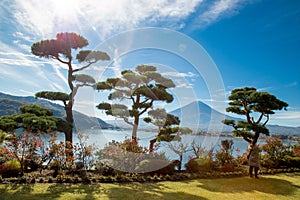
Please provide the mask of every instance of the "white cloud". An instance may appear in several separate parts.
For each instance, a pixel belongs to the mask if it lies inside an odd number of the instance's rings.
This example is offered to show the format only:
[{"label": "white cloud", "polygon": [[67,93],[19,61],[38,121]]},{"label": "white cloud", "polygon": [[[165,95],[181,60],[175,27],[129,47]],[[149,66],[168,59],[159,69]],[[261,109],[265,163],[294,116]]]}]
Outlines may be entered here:
[{"label": "white cloud", "polygon": [[13,43],[19,47],[21,51],[22,50],[28,52],[30,52],[31,47],[29,47],[31,46],[23,43],[19,40],[14,40]]},{"label": "white cloud", "polygon": [[260,92],[264,92],[274,90],[275,88],[271,86],[267,87],[259,88],[257,88],[257,91]]},{"label": "white cloud", "polygon": [[298,111],[293,111],[290,110],[286,111],[279,111],[275,113],[275,114],[270,117],[270,122],[267,124],[275,124],[288,126],[299,127],[300,125],[300,112]]},{"label": "white cloud", "polygon": [[20,52],[20,46],[18,45],[17,44],[18,48],[15,48],[4,43],[3,44],[0,40],[1,51],[0,49],[0,63],[3,64],[20,66],[33,67],[40,64],[39,62],[36,62],[30,59],[30,58],[34,57],[32,55],[25,53],[24,54],[21,50]]},{"label": "white cloud", "polygon": [[274,117],[277,119],[298,119],[299,121],[299,126],[300,124],[300,112],[288,112],[290,113],[282,114],[284,113],[279,114],[276,116]]},{"label": "white cloud", "polygon": [[186,83],[182,83],[177,85],[176,84],[176,88],[193,88],[193,85],[191,84]]},{"label": "white cloud", "polygon": [[26,67],[32,66],[32,61],[24,59],[16,59],[4,58],[0,58],[0,63],[3,64],[11,65],[16,66],[28,66]]},{"label": "white cloud", "polygon": [[218,0],[216,1],[210,1],[212,2],[204,12],[200,13],[194,26],[194,28],[204,28],[208,26],[225,17],[233,16],[234,15],[238,14],[239,10],[247,4],[252,2],[256,0]]},{"label": "white cloud", "polygon": [[298,81],[295,81],[285,86],[286,87],[293,87],[298,85]]},{"label": "white cloud", "polygon": [[24,33],[18,31],[14,33],[13,32],[13,36],[19,39],[21,39],[25,41],[30,42],[30,43],[35,42],[35,39],[29,36],[24,34]]},{"label": "white cloud", "polygon": [[[95,0],[83,1],[75,0],[71,1],[61,0],[53,0],[45,1],[35,0],[19,1],[15,0],[15,1],[7,3],[6,9],[11,12],[17,21],[27,32],[44,38],[51,37],[59,31],[70,29],[69,30],[82,32],[86,28],[97,31],[101,36],[105,36],[109,34],[128,29],[137,27],[142,24],[154,25],[160,21],[168,21],[171,27],[178,23],[179,20],[185,18],[195,11],[196,8],[203,0],[144,0],[123,0],[119,1],[113,0],[109,1],[105,0]],[[17,36],[25,37],[25,35],[20,32],[16,32]],[[31,37],[26,37],[26,41],[31,41]],[[182,26],[182,22],[178,27]]]},{"label": "white cloud", "polygon": [[32,96],[32,94],[33,96],[32,91],[25,90],[21,89],[18,90],[18,95],[20,96],[21,95],[28,96]]},{"label": "white cloud", "polygon": [[[33,90],[40,90],[39,88],[55,90],[65,91],[64,87],[67,83],[66,79],[61,70],[65,69],[67,67],[56,61],[50,60],[41,60],[30,54],[22,52],[22,49],[13,47],[1,42],[0,41],[1,46],[0,57],[2,80],[5,85],[5,89],[10,88],[17,88],[20,90],[26,90],[23,88],[30,88]],[[50,70],[48,66],[52,66],[53,70]],[[43,67],[47,65],[47,70]]]},{"label": "white cloud", "polygon": [[20,27],[18,30],[23,30],[27,33],[20,31],[14,32],[14,37],[22,38],[29,42],[35,41],[39,38],[47,38],[54,37],[57,32],[66,31],[74,31],[85,35],[89,32],[96,32],[102,39],[106,38],[110,34],[134,28],[146,26],[155,26],[163,23],[165,28],[182,29],[185,25],[185,21],[191,14],[196,13],[196,19],[193,21],[195,28],[203,28],[225,17],[234,15],[238,13],[240,8],[256,0],[215,0],[211,1],[197,0],[113,0],[109,1],[105,0],[91,0],[87,1],[71,0],[29,0],[23,1],[15,0],[13,1],[4,1],[2,6],[6,11],[12,15]]},{"label": "white cloud", "polygon": [[[54,72],[52,75],[53,76],[47,76],[47,78],[51,86],[54,90],[65,91],[65,86],[68,85],[68,80],[67,82],[66,74],[63,74],[60,68],[57,64],[52,64],[51,66]],[[64,83],[63,85],[61,84]]]},{"label": "white cloud", "polygon": [[162,74],[163,76],[178,77],[193,77],[197,76],[197,75],[191,72],[183,73],[178,72],[174,71],[171,71],[167,72],[163,72]]},{"label": "white cloud", "polygon": [[180,18],[188,16],[191,13],[195,11],[195,7],[204,1],[202,0],[193,0],[189,1],[185,0],[176,0],[174,1],[155,1],[160,3],[156,8],[155,10],[158,10],[161,16],[174,17]]}]

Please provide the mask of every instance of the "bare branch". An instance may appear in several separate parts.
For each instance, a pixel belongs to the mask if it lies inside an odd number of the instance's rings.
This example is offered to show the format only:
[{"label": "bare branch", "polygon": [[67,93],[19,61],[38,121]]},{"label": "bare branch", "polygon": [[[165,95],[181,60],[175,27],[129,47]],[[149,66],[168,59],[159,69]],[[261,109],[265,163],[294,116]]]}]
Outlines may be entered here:
[{"label": "bare branch", "polygon": [[60,58],[59,56],[55,56],[54,58],[58,60],[60,62],[64,64],[69,64],[70,63],[70,59],[69,61],[65,61]]},{"label": "bare branch", "polygon": [[93,62],[89,62],[89,64],[87,64],[87,65],[77,69],[74,69],[73,72],[77,72],[85,69],[92,65],[93,64],[97,62],[95,61]]},{"label": "bare branch", "polygon": [[261,114],[257,121],[256,120],[256,124],[259,124],[262,119],[262,118],[264,115],[264,113],[261,113]]},{"label": "bare branch", "polygon": [[265,115],[266,119],[266,120],[263,124],[263,126],[265,126],[269,120],[269,114],[267,114]]},{"label": "bare branch", "polygon": [[245,110],[245,114],[247,119],[247,121],[249,124],[253,124],[251,120],[250,113],[250,112],[247,108],[247,102],[243,102],[243,106]]},{"label": "bare branch", "polygon": [[152,99],[150,103],[151,106],[150,107],[146,107],[145,109],[141,111],[139,115],[141,116],[143,114],[151,107],[152,107],[153,101]]},{"label": "bare branch", "polygon": [[142,102],[139,104],[143,104],[150,100],[151,99],[147,98]]},{"label": "bare branch", "polygon": [[124,121],[125,122],[130,125],[133,126],[134,126],[134,123],[130,122],[127,117],[121,117]]}]

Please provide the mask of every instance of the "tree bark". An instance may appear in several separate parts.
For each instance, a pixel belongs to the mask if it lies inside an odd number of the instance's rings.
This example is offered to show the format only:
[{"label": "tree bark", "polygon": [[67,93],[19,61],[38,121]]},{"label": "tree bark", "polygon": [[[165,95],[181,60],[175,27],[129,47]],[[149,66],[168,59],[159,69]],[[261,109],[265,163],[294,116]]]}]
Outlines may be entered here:
[{"label": "tree bark", "polygon": [[71,102],[70,101],[66,107],[65,106],[66,116],[66,121],[70,122],[71,123],[75,122],[74,121],[73,117],[72,108],[73,107]]},{"label": "tree bark", "polygon": [[137,142],[137,132],[139,121],[139,116],[135,116],[134,121],[134,125],[132,131],[132,140]]},{"label": "tree bark", "polygon": [[[73,109],[74,97],[74,93],[73,95],[74,90],[74,86],[72,80],[73,70],[71,62],[72,60],[70,57],[68,64],[69,69],[68,72],[68,84],[71,91],[71,92],[69,95],[69,101],[66,107],[66,120],[71,123],[73,124],[74,121],[72,109]],[[72,147],[73,141],[73,129],[66,131],[65,136],[66,153],[67,157],[72,158],[73,156],[73,145]]]},{"label": "tree bark", "polygon": [[[73,155],[73,128],[72,128],[65,130],[65,140],[66,154],[68,159],[72,159]],[[66,120],[71,123],[73,124],[74,119],[73,118],[72,108],[72,104],[69,102],[68,106],[65,108],[66,112]]]},{"label": "tree bark", "polygon": [[73,144],[73,142],[72,137],[73,139],[72,134],[72,129],[65,132],[65,142],[67,143],[70,142],[68,143]]},{"label": "tree bark", "polygon": [[[66,120],[69,122],[73,124],[74,121],[73,116],[72,108],[73,108],[74,99],[73,91],[74,93],[74,88],[72,80],[73,70],[71,62],[72,60],[73,59],[69,59],[68,66],[69,67],[68,72],[68,84],[71,91],[71,93],[69,95],[69,101],[65,109],[66,111]],[[65,143],[70,142],[71,146],[72,144],[72,130],[68,130],[65,134]]]},{"label": "tree bark", "polygon": [[156,141],[156,136],[154,139],[150,140],[149,151],[152,153],[154,150],[154,145]]},{"label": "tree bark", "polygon": [[179,158],[180,164],[178,167],[178,170],[181,171],[181,165],[183,158],[183,154],[180,154],[180,160]]},{"label": "tree bark", "polygon": [[253,147],[257,142],[260,134],[256,132],[255,132],[253,141],[252,142]]}]

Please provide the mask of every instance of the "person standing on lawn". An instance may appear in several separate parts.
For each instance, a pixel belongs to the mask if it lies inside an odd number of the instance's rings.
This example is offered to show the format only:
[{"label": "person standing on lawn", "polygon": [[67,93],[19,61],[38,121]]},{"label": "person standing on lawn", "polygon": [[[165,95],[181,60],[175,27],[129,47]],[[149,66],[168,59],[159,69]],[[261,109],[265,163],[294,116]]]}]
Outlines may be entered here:
[{"label": "person standing on lawn", "polygon": [[253,177],[253,170],[254,168],[254,172],[255,178],[258,178],[258,171],[260,167],[260,149],[258,145],[256,144],[250,144],[249,148],[250,150],[248,157],[249,169],[250,178],[251,177]]}]

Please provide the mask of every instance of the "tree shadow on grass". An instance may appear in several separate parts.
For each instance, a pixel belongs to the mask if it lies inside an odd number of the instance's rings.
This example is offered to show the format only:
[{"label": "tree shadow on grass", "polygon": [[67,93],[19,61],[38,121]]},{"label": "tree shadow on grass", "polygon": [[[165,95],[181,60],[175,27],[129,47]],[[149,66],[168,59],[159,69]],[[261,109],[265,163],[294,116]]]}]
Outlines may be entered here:
[{"label": "tree shadow on grass", "polygon": [[147,199],[156,200],[164,200],[175,199],[182,200],[180,199],[189,200],[206,200],[208,199],[197,195],[190,194],[179,191],[176,191],[176,188],[170,188],[164,185],[165,184],[157,183],[148,184],[146,183],[143,184],[137,183],[134,184],[126,184],[125,187],[119,187],[111,188],[111,189],[107,195],[110,199],[128,199],[143,200]]},{"label": "tree shadow on grass", "polygon": [[[100,193],[98,192],[102,190],[101,189],[100,185],[90,184],[91,185],[75,184],[70,184],[66,185],[62,184],[53,184],[48,187],[47,192],[51,193],[52,194],[60,194],[59,196],[64,193],[65,195],[65,193],[74,194],[72,195],[76,194],[83,195],[80,199],[96,200],[99,199],[94,196],[95,193]],[[74,199],[76,199],[75,197]]]},{"label": "tree shadow on grass", "polygon": [[76,185],[54,184],[49,185],[49,186],[46,191],[37,192],[33,192],[35,185],[33,184],[8,184],[1,188],[0,189],[0,200],[13,200],[20,199],[24,200],[28,199],[32,200],[51,199],[57,199],[61,197],[62,195],[67,194],[79,194],[81,195],[80,199],[84,199],[95,200],[98,199],[94,197],[94,192],[98,190],[99,189],[99,185],[82,185],[80,184]]},{"label": "tree shadow on grass", "polygon": [[241,177],[243,178],[220,179],[218,181],[214,180],[199,180],[200,185],[197,186],[206,190],[214,192],[231,193],[253,192],[256,191],[269,194],[284,195],[289,195],[293,194],[296,190],[300,188],[300,186],[294,184],[288,181],[280,179],[268,177],[262,177],[258,179],[255,179],[247,177]]},{"label": "tree shadow on grass", "polygon": [[[17,196],[20,196],[20,194],[30,194],[33,190],[34,185],[32,184],[23,184],[25,185],[16,184],[12,183],[14,184],[9,184],[1,185],[5,187],[1,187],[0,190],[0,200],[5,200],[16,199]],[[11,192],[8,192],[9,191]]]},{"label": "tree shadow on grass", "polygon": [[80,184],[72,185],[56,184],[52,184],[45,188],[43,188],[43,191],[36,191],[35,185],[5,185],[4,187],[0,187],[0,200],[15,200],[20,199],[24,200],[28,199],[33,200],[49,199],[53,200],[61,198],[68,194],[71,199],[79,200],[80,199],[86,199],[90,200],[103,199],[103,197],[110,199],[127,199],[144,200],[148,199],[155,200],[171,199],[206,200],[206,198],[199,196],[182,192],[177,192],[175,188],[169,188],[163,184],[157,183],[147,184],[135,183],[130,184],[114,184],[108,185],[98,184],[84,185]]}]

